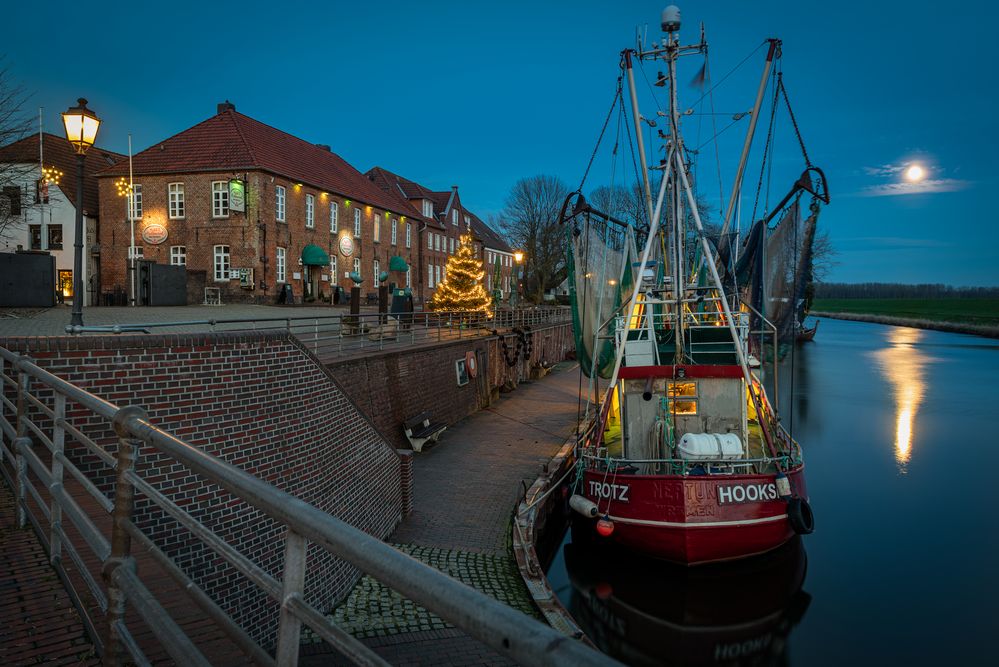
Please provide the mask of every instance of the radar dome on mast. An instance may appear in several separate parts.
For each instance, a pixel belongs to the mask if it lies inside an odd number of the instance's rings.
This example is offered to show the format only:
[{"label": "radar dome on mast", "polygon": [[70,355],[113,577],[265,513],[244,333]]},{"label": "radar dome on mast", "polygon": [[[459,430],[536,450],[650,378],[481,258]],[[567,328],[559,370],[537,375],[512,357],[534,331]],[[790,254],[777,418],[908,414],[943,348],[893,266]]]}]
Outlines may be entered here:
[{"label": "radar dome on mast", "polygon": [[675,5],[668,5],[663,11],[661,17],[661,27],[664,32],[671,33],[679,30],[681,23],[681,18],[680,9]]}]

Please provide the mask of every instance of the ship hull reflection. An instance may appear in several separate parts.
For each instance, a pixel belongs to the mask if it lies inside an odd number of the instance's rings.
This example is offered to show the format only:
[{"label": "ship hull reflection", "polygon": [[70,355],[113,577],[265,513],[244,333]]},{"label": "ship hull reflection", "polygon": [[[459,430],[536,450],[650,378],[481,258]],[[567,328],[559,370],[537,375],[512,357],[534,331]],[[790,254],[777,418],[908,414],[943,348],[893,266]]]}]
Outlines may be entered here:
[{"label": "ship hull reflection", "polygon": [[573,542],[565,546],[565,562],[573,589],[569,610],[592,641],[604,652],[630,665],[787,665],[787,637],[807,611],[811,598],[802,588],[808,563],[799,537],[772,552],[743,561],[691,568],[643,558],[624,551],[576,541],[581,531],[574,531]]}]

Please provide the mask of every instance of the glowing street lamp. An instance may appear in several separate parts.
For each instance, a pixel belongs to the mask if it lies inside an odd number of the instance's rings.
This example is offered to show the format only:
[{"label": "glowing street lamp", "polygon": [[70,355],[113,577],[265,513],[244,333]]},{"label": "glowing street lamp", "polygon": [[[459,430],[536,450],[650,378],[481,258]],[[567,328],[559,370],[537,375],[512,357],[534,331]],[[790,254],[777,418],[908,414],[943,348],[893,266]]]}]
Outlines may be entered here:
[{"label": "glowing street lamp", "polygon": [[515,297],[519,299],[524,273],[521,265],[524,260],[525,256],[524,252],[520,250],[516,250],[514,253],[514,257],[517,268],[517,274],[516,289],[514,293]]},{"label": "glowing street lamp", "polygon": [[84,292],[82,276],[83,252],[83,198],[85,154],[90,147],[94,145],[101,121],[86,105],[88,100],[79,97],[77,106],[69,108],[62,116],[67,140],[72,144],[77,154],[76,215],[74,253],[74,273],[73,304],[70,327],[83,327],[82,305]]}]

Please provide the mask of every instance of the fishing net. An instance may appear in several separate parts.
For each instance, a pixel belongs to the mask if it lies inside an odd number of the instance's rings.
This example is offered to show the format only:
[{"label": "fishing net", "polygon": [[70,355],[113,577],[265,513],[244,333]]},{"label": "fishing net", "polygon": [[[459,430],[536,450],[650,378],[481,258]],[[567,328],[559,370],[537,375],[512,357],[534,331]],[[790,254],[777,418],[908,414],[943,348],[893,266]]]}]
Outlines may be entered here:
[{"label": "fishing net", "polygon": [[587,376],[609,378],[614,367],[613,323],[622,303],[629,297],[634,285],[632,264],[636,255],[633,231],[594,216],[584,215],[575,228],[567,225],[567,260],[569,292],[572,309],[577,356],[583,371]]}]

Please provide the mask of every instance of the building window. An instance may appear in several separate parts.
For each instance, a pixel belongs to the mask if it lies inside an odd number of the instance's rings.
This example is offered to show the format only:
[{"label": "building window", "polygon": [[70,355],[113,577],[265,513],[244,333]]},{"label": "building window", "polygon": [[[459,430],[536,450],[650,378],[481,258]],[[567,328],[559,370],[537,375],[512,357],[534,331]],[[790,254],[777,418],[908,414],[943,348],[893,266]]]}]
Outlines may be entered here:
[{"label": "building window", "polygon": [[423,200],[423,215],[428,218],[432,217],[434,213],[433,208],[433,203],[429,200]]},{"label": "building window", "polygon": [[286,248],[280,247],[276,247],[276,282],[282,283],[286,282],[286,270],[287,266],[286,261]]},{"label": "building window", "polygon": [[441,269],[440,265],[435,265],[434,270],[435,268],[435,282],[439,284],[441,281]]},{"label": "building window", "polygon": [[373,259],[373,283],[375,287],[380,287],[380,278],[379,280],[380,272],[380,263],[378,259]]},{"label": "building window", "polygon": [[397,231],[398,221],[392,218],[391,223],[391,245],[397,245]]},{"label": "building window", "polygon": [[361,213],[360,209],[354,209],[354,237],[359,238],[361,237]]},{"label": "building window", "polygon": [[434,286],[434,273],[432,264],[428,264],[428,287],[433,288]]},{"label": "building window", "polygon": [[62,225],[54,225],[50,224],[48,227],[48,249],[53,250],[61,250],[63,247],[63,232]]},{"label": "building window", "polygon": [[275,195],[275,216],[277,221],[281,222],[285,222],[286,218],[286,188],[283,186],[276,186]]},{"label": "building window", "polygon": [[336,254],[332,254],[331,259],[331,264],[330,266],[331,274],[330,278],[331,288],[335,289],[339,282],[337,261],[338,259]]},{"label": "building window", "polygon": [[230,247],[227,245],[216,245],[214,248],[214,281],[219,282],[228,281],[230,273]]},{"label": "building window", "polygon": [[224,218],[229,216],[229,190],[227,181],[216,181],[212,183],[212,216],[215,218]]},{"label": "building window", "polygon": [[361,262],[360,258],[355,257],[353,261],[353,272],[359,275],[361,270]]},{"label": "building window", "polygon": [[458,222],[458,213],[457,209],[453,209],[452,212],[452,224],[456,226],[457,226]]},{"label": "building window", "polygon": [[381,214],[375,213],[373,217],[373,241],[376,243],[380,243],[380,232]]},{"label": "building window", "polygon": [[441,235],[435,234],[434,237],[434,241],[435,249],[436,251],[440,251],[441,239]]},{"label": "building window", "polygon": [[32,250],[41,250],[41,225],[29,225],[30,240],[29,247]]},{"label": "building window", "polygon": [[128,259],[137,259],[135,260],[143,259],[144,255],[144,250],[143,246],[129,246],[127,254]]},{"label": "building window", "polygon": [[427,231],[428,248],[429,250],[433,250],[433,238],[434,236],[433,232],[431,232]]},{"label": "building window", "polygon": [[466,226],[466,227],[470,227],[470,216],[468,215],[464,215],[464,222]]},{"label": "building window", "polygon": [[46,178],[36,180],[35,185],[36,185],[35,196],[35,204],[49,204],[49,195],[48,182]]},{"label": "building window", "polygon": [[456,239],[452,237],[450,240],[450,253],[454,255],[456,248]]},{"label": "building window", "polygon": [[330,207],[330,229],[331,233],[336,233],[338,230],[338,203],[331,200]]},{"label": "building window", "polygon": [[171,246],[170,251],[170,264],[174,266],[186,266],[186,246]]},{"label": "building window", "polygon": [[411,223],[407,222],[405,230],[405,248],[411,248],[412,235]]},{"label": "building window", "polygon": [[314,228],[315,224],[314,216],[315,210],[315,197],[311,194],[306,194],[305,200],[306,208],[306,215],[305,224],[306,228]]},{"label": "building window", "polygon": [[407,288],[411,287],[411,266],[407,266],[406,276],[406,280],[405,284]]},{"label": "building window", "polygon": [[21,187],[16,186],[3,186],[2,191],[2,197],[7,199],[7,215],[12,216],[17,216],[21,215],[22,194]]},{"label": "building window", "polygon": [[184,183],[170,183],[168,186],[168,214],[170,219],[180,219],[185,217]]},{"label": "building window", "polygon": [[142,218],[142,188],[141,184],[133,184],[133,188],[128,199],[129,199],[129,209],[130,219],[134,220]]}]

